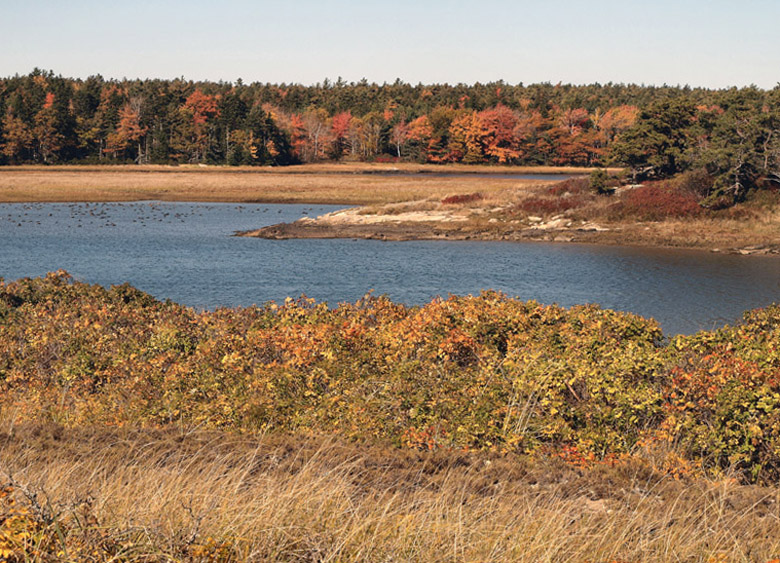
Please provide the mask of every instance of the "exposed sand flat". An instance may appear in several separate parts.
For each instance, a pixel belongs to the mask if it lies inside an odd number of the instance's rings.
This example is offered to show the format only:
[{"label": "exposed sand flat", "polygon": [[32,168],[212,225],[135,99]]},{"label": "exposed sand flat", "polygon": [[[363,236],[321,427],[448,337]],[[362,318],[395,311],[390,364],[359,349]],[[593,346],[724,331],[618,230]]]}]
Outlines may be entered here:
[{"label": "exposed sand flat", "polygon": [[390,223],[446,222],[459,221],[465,221],[469,218],[462,214],[457,214],[451,211],[442,211],[434,212],[418,211],[402,212],[394,214],[363,214],[361,208],[351,208],[346,210],[336,211],[310,220],[324,224],[339,225],[370,225]]}]

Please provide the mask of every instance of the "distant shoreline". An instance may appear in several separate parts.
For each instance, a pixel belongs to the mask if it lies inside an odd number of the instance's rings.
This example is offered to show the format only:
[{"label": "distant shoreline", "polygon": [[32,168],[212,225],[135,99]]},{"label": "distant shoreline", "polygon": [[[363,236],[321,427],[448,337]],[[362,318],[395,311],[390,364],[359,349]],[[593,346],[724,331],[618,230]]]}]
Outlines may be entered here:
[{"label": "distant shoreline", "polygon": [[[327,163],[280,167],[260,167],[91,165],[0,167],[0,203],[177,201],[241,203],[310,204],[360,206],[320,218],[313,218],[236,233],[240,235],[276,239],[301,238],[356,238],[390,240],[481,240],[569,242],[632,246],[683,248],[741,254],[780,254],[780,213],[772,208],[753,207],[743,216],[720,218],[673,218],[660,221],[643,221],[630,217],[611,219],[604,209],[620,198],[592,198],[596,211],[517,212],[529,200],[561,202],[548,195],[559,180],[518,179],[510,175],[545,174],[580,176],[590,172],[588,168],[344,163]],[[450,205],[443,202],[479,196],[477,202]]]}]

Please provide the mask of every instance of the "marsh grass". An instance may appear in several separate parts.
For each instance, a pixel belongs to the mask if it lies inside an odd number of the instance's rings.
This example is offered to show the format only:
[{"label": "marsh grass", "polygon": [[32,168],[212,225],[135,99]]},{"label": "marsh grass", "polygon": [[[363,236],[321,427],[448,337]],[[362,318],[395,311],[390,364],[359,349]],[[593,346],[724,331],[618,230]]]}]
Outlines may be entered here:
[{"label": "marsh grass", "polygon": [[[0,168],[0,202],[122,201],[152,200],[332,204],[382,204],[433,198],[439,199],[452,194],[499,191],[511,187],[534,185],[540,181],[490,177],[483,174],[558,173],[578,173],[579,169],[509,167],[487,167],[411,165],[325,164],[274,168],[238,167],[105,166],[11,167]],[[402,174],[395,171],[411,173],[418,172],[452,172],[466,175],[452,177]]]},{"label": "marsh grass", "polygon": [[[346,442],[323,436],[289,435],[251,436],[176,428],[161,430],[86,428],[68,429],[52,425],[26,425],[12,429],[7,421],[0,439],[0,482],[16,484],[18,491],[36,492],[55,512],[71,551],[86,543],[94,560],[157,561],[181,560],[280,561],[768,561],[780,551],[780,513],[778,488],[738,485],[735,480],[674,479],[637,458],[618,464],[579,469],[558,460],[453,451],[422,452]],[[80,514],[81,527],[72,524],[71,514]],[[20,504],[29,499],[17,491]]]}]

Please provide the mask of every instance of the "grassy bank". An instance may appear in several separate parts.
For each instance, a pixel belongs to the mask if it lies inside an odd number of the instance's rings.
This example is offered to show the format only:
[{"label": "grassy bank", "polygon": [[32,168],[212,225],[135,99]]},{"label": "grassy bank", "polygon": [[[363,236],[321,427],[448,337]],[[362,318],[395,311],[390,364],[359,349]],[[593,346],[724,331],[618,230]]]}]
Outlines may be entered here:
[{"label": "grassy bank", "polygon": [[[363,205],[408,201],[478,190],[492,192],[539,182],[486,177],[483,174],[566,173],[584,173],[587,169],[471,166],[457,165],[434,166],[422,165],[321,164],[284,167],[237,167],[233,168],[186,166],[32,166],[0,168],[0,202],[130,201],[147,200],[331,204]],[[427,176],[412,176],[417,173],[450,173],[464,175],[455,177]],[[390,176],[380,175],[382,171],[394,173]]]},{"label": "grassy bank", "polygon": [[11,425],[7,419],[0,427],[0,485],[7,486],[5,497],[0,492],[0,550],[13,553],[9,561],[330,561],[527,562],[552,561],[767,562],[780,551],[780,490],[775,486],[740,485],[732,479],[674,478],[639,459],[582,468],[555,457],[534,461],[521,456],[443,450],[426,452],[357,444],[325,436],[287,435],[246,436],[187,428],[151,429],[84,427],[70,429],[51,424]]}]

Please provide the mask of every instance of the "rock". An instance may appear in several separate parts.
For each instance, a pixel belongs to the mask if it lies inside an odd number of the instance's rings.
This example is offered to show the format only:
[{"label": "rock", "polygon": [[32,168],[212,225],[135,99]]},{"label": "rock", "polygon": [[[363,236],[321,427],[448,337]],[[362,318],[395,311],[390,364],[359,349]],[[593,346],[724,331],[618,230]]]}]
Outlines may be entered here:
[{"label": "rock", "polygon": [[586,223],[582,225],[576,230],[583,231],[594,231],[599,232],[608,231],[609,229],[598,225],[594,223]]},{"label": "rock", "polygon": [[758,255],[767,254],[771,251],[766,247],[754,246],[752,247],[748,247],[742,248],[737,250],[738,253],[742,255]]},{"label": "rock", "polygon": [[546,230],[558,229],[566,227],[567,221],[563,218],[559,218],[557,219],[553,219],[547,222],[542,224],[537,227]]}]

